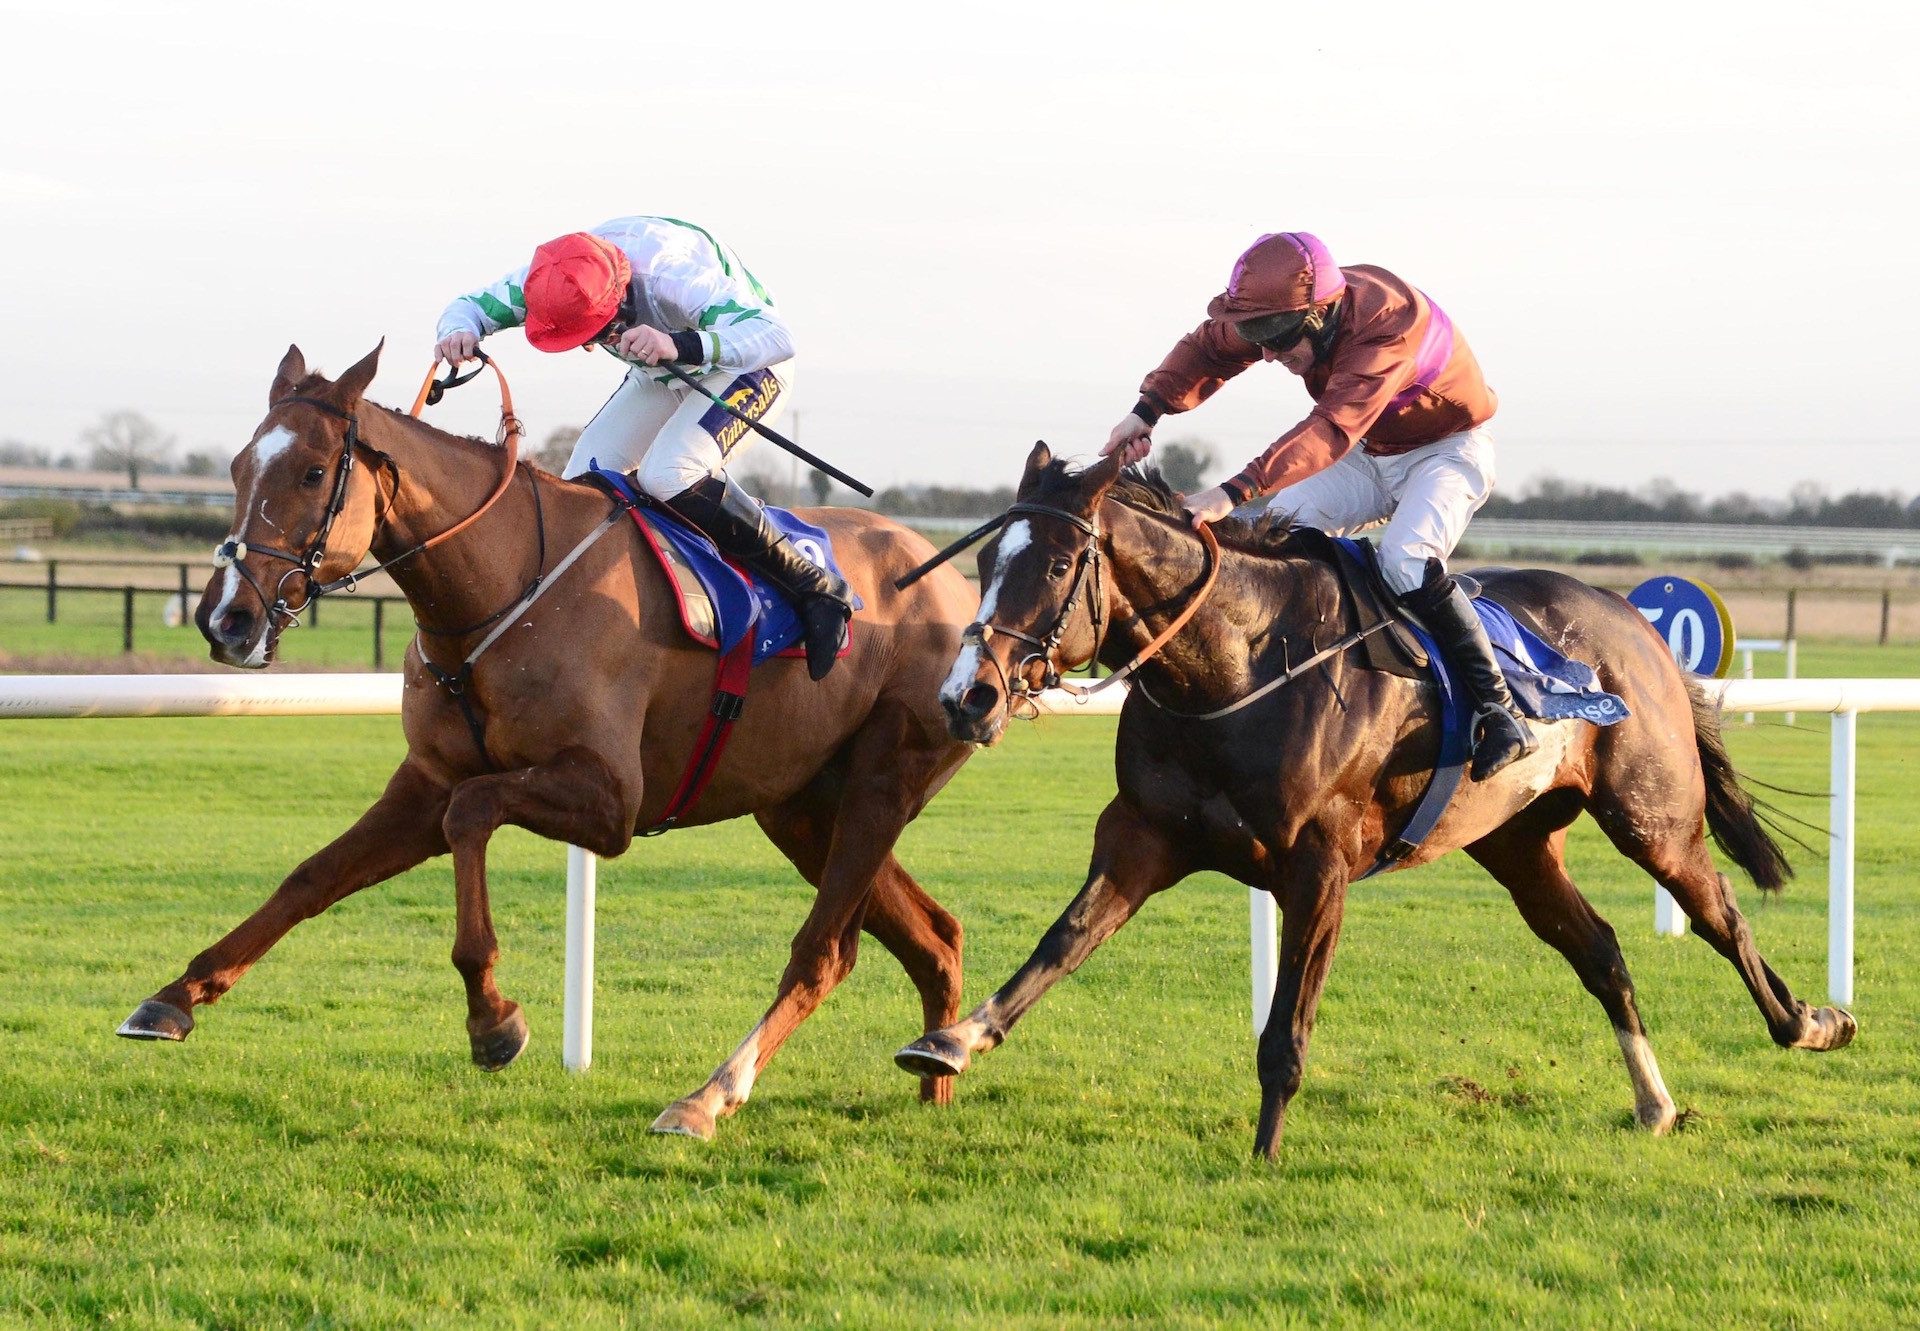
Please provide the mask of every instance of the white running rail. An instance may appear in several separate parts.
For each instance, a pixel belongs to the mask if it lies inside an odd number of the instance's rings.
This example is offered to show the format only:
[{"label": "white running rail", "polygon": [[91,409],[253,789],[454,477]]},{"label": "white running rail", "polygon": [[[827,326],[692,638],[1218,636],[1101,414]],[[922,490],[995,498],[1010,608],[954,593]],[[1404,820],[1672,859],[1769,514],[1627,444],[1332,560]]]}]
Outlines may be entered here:
[{"label": "white running rail", "polygon": [[[397,714],[404,686],[399,674],[218,674],[210,675],[127,675],[0,676],[0,718]],[[1920,711],[1920,679],[1805,679],[1705,681],[1722,710],[1833,713],[1830,768],[1829,993],[1835,1003],[1853,1002],[1854,873],[1856,722],[1860,711]],[[569,846],[562,1062],[579,1071],[591,1063],[595,856]],[[1273,897],[1254,888],[1250,890],[1253,1022],[1256,1033],[1264,1026],[1277,976],[1277,922]],[[1124,702],[1124,686],[1083,704],[1057,692],[1042,696],[1042,711],[1058,716],[1117,714]],[[1684,933],[1684,920],[1671,896],[1656,887],[1656,928],[1663,933]]]}]

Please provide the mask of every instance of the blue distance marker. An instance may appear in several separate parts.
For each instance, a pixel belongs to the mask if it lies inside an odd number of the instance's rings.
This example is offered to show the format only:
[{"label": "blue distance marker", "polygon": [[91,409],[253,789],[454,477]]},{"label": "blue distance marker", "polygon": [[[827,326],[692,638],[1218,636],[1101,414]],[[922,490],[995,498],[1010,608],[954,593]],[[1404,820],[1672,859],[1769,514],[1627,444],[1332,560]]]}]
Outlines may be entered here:
[{"label": "blue distance marker", "polygon": [[1725,678],[1735,652],[1735,637],[1730,616],[1721,598],[1707,585],[1671,574],[1648,579],[1627,593],[1628,601],[1645,616],[1666,641],[1680,668],[1701,677]]}]

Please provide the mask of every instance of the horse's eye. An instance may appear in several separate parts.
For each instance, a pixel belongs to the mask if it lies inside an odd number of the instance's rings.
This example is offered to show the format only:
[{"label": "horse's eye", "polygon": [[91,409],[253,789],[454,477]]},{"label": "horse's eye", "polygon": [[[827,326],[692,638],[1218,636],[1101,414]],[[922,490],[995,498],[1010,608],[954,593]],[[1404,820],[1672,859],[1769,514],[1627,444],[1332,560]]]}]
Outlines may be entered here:
[{"label": "horse's eye", "polygon": [[1058,579],[1065,577],[1071,569],[1071,561],[1063,556],[1056,556],[1051,563],[1049,569],[1049,578]]},{"label": "horse's eye", "polygon": [[303,476],[303,484],[310,487],[319,485],[324,478],[325,472],[324,467],[316,465],[309,468]]}]

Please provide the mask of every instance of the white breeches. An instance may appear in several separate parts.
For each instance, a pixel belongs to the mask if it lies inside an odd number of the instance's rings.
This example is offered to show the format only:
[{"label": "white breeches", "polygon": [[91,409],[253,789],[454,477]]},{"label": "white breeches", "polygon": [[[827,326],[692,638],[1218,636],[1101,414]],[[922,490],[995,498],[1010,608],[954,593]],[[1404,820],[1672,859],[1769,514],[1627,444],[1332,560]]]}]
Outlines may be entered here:
[{"label": "white breeches", "polygon": [[[727,462],[755,437],[752,429],[676,380],[656,381],[661,372],[636,365],[584,429],[562,474],[570,478],[584,472],[591,460],[608,469],[635,473],[640,487],[656,499],[668,499],[711,475],[722,473]],[[725,370],[704,376],[699,381],[708,389],[757,421],[771,423],[782,414],[795,374],[790,360],[744,374]]]},{"label": "white breeches", "polygon": [[1422,584],[1428,558],[1447,562],[1472,517],[1490,495],[1496,480],[1493,440],[1483,428],[1457,434],[1403,454],[1376,457],[1356,446],[1330,467],[1274,494],[1267,505],[1273,512],[1290,513],[1297,522],[1341,536],[1386,519],[1378,541],[1384,578],[1393,590],[1403,595]]}]

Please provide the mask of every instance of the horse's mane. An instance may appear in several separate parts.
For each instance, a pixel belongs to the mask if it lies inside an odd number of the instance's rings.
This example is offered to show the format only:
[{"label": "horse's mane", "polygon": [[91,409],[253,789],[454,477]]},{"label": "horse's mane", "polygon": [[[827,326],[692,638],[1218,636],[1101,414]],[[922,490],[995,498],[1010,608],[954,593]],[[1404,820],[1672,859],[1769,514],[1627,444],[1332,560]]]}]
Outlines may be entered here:
[{"label": "horse's mane", "polygon": [[[1311,553],[1292,540],[1296,530],[1290,514],[1268,512],[1252,518],[1230,516],[1211,524],[1221,546],[1254,555],[1301,554]],[[1186,522],[1180,495],[1154,465],[1142,464],[1124,468],[1109,490],[1108,495],[1131,509]],[[1067,483],[1081,474],[1062,459],[1056,459],[1045,468],[1039,489]]]}]

